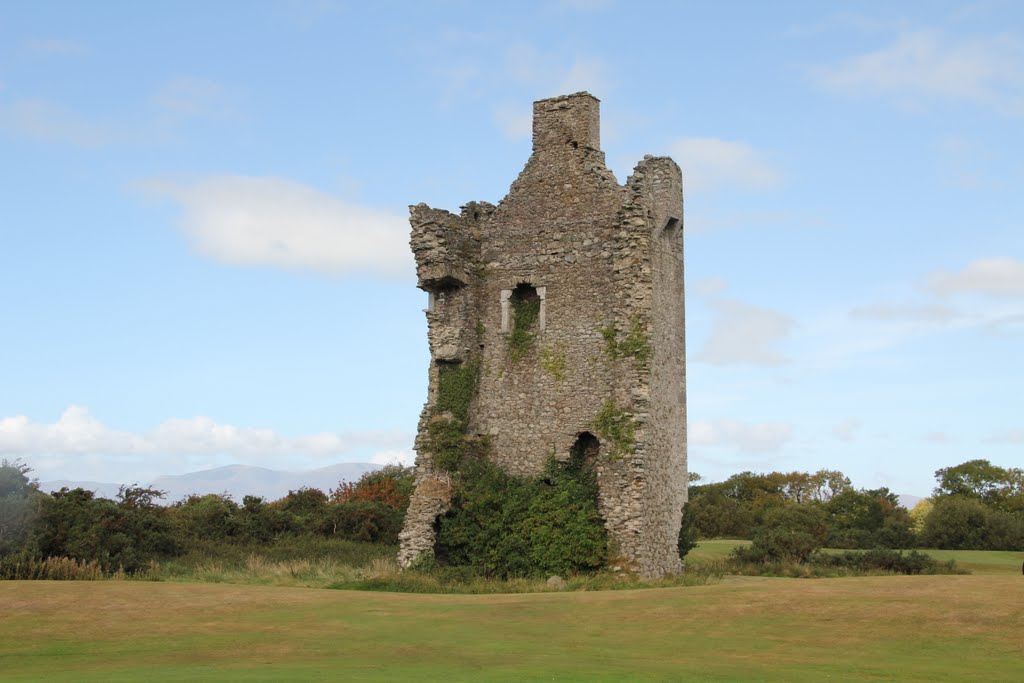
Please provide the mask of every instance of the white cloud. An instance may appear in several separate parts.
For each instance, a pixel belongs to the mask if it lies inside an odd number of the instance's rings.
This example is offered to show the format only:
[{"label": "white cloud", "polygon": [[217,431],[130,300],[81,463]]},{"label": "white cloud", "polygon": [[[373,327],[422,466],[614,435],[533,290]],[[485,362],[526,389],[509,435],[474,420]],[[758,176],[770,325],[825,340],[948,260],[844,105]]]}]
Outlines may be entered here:
[{"label": "white cloud", "polygon": [[557,87],[557,92],[552,94],[565,94],[582,91],[587,91],[599,97],[610,91],[612,87],[608,77],[606,64],[601,60],[593,57],[576,57],[562,77]]},{"label": "white cloud", "polygon": [[928,443],[940,445],[941,444],[947,444],[952,443],[956,440],[951,435],[943,431],[934,431],[924,435],[923,440]]},{"label": "white cloud", "polygon": [[[511,82],[532,92],[532,98],[563,95],[581,91],[587,91],[599,98],[612,90],[613,86],[606,63],[599,58],[586,55],[573,55],[569,61],[566,56],[553,52],[543,53],[531,44],[517,43],[507,48],[504,53],[503,64],[494,80],[499,83]],[[493,109],[494,121],[505,136],[511,139],[521,139],[530,136],[532,124],[532,109],[529,105],[523,106],[524,98],[515,103],[503,102]]]},{"label": "white cloud", "polygon": [[819,83],[833,91],[849,94],[893,95],[901,104],[917,106],[932,99],[942,98],[979,102],[1012,113],[1024,113],[1024,53],[1018,41],[1006,35],[953,39],[933,29],[903,32],[892,44],[875,51],[849,58],[837,66],[815,69],[814,74]]},{"label": "white cloud", "polygon": [[139,183],[138,188],[152,195],[169,197],[179,203],[183,210],[180,228],[201,254],[225,263],[244,265],[265,265],[289,269],[310,269],[334,275],[358,274],[391,277],[410,276],[413,272],[406,219],[388,211],[363,207],[285,179],[241,176],[215,176],[188,185],[154,180]]},{"label": "white cloud", "polygon": [[224,113],[228,106],[228,99],[224,87],[210,80],[193,77],[177,77],[162,85],[152,97],[152,103],[166,113],[177,118],[186,118]]},{"label": "white cloud", "polygon": [[974,260],[961,271],[953,273],[943,271],[932,274],[929,279],[929,287],[940,296],[949,296],[957,294],[980,294],[1005,297],[1017,297],[1024,296],[1024,261],[1007,257],[990,258]]},{"label": "white cloud", "polygon": [[701,446],[729,446],[745,452],[759,452],[776,451],[793,438],[793,427],[791,423],[771,422],[755,424],[729,419],[717,419],[713,420],[700,420],[690,423],[688,430],[688,443]]},{"label": "white cloud", "polygon": [[1024,444],[1024,429],[1012,429],[1001,433],[993,434],[985,440],[992,443],[1017,444]]},{"label": "white cloud", "polygon": [[6,129],[29,138],[46,142],[69,143],[85,147],[96,147],[111,141],[111,132],[107,126],[81,118],[52,102],[36,99],[20,99],[8,104],[0,104],[0,129]]},{"label": "white cloud", "polygon": [[506,104],[497,106],[494,112],[494,118],[503,134],[510,139],[522,139],[530,136],[532,129],[532,112],[530,108]]},{"label": "white cloud", "polygon": [[[790,361],[774,347],[789,335],[795,324],[792,318],[777,311],[759,307],[726,297],[712,295],[708,302],[714,313],[711,335],[696,356],[696,360],[716,365],[749,364],[767,366],[779,366]],[[720,288],[722,283],[715,283]]]},{"label": "white cloud", "polygon": [[415,464],[415,451],[408,449],[392,450],[381,451],[375,454],[370,461],[374,464],[387,465],[397,464],[404,466],[411,466]]},{"label": "white cloud", "polygon": [[[726,211],[717,211],[713,214],[689,214],[686,219],[686,232],[691,235],[696,233],[703,234],[725,230],[750,228],[751,229],[819,230],[829,226],[828,222],[820,216],[790,211],[750,210],[730,210]],[[687,178],[690,178],[688,169],[684,169]],[[685,188],[690,189],[689,182]],[[702,209],[707,210],[706,206]]]},{"label": "white cloud", "polygon": [[778,186],[783,180],[782,172],[770,164],[759,151],[747,143],[710,138],[687,137],[677,139],[670,143],[670,153],[684,171],[684,189],[689,192],[710,192],[730,188],[753,189],[768,189]]},{"label": "white cloud", "polygon": [[850,316],[855,319],[894,322],[933,323],[941,324],[950,322],[959,316],[952,308],[941,304],[923,305],[909,305],[881,303],[854,308],[850,312]]},{"label": "white cloud", "polygon": [[862,425],[861,421],[855,418],[849,418],[832,427],[832,432],[833,436],[841,441],[849,443],[854,442]]},{"label": "white cloud", "polygon": [[149,455],[188,456],[227,455],[240,462],[261,462],[277,458],[298,456],[315,460],[332,460],[355,448],[370,447],[383,449],[376,457],[398,458],[408,451],[399,449],[412,441],[412,435],[395,432],[323,433],[297,437],[285,437],[269,429],[245,427],[219,423],[209,417],[177,418],[168,419],[152,431],[141,433],[124,432],[110,428],[91,415],[85,406],[70,406],[54,423],[35,422],[23,415],[0,418],[0,453],[24,457],[39,455],[66,455],[111,457]]}]

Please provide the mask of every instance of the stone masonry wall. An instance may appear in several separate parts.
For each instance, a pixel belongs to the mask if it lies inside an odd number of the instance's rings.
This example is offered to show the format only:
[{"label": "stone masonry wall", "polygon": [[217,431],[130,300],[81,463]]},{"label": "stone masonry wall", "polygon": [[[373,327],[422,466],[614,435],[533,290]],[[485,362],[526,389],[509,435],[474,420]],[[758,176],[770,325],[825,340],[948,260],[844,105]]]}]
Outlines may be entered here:
[{"label": "stone masonry wall", "polygon": [[[404,566],[433,551],[435,519],[451,505],[449,475],[435,465],[423,434],[433,416],[440,365],[475,360],[481,368],[477,397],[470,410],[468,433],[490,438],[493,461],[518,476],[539,474],[549,456],[565,459],[581,434],[590,433],[601,440],[597,463],[600,509],[624,567],[650,577],[680,570],[676,542],[687,485],[685,439],[685,373],[682,250],[682,185],[679,167],[668,158],[645,157],[623,187],[606,167],[599,146],[599,100],[584,92],[534,103],[534,152],[500,204],[470,203],[458,215],[421,205],[411,207],[412,239],[420,286],[431,295],[427,315],[431,357],[428,396],[417,439],[417,486],[401,537],[400,563]],[[510,296],[521,284],[533,287],[541,302],[541,317],[530,348],[519,358],[510,350]],[[632,416],[637,435],[627,452],[611,457],[618,447],[601,437],[594,420],[607,404]]]}]

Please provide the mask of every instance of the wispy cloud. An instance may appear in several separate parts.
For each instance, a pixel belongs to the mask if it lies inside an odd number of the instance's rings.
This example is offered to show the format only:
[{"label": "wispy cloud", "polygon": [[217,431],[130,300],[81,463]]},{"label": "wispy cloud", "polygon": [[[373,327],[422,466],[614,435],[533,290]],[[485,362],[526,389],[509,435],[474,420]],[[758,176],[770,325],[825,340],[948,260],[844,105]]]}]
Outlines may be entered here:
[{"label": "wispy cloud", "polygon": [[858,433],[862,425],[861,421],[855,418],[848,418],[833,427],[831,431],[834,437],[841,441],[848,443],[855,441]]},{"label": "wispy cloud", "polygon": [[151,102],[164,113],[175,118],[179,119],[224,114],[230,107],[229,98],[225,88],[221,85],[208,79],[188,76],[173,78],[161,86],[151,98]]},{"label": "wispy cloud", "polygon": [[988,437],[986,441],[991,443],[1012,444],[1024,444],[1024,429],[1013,429],[994,434]]},{"label": "wispy cloud", "polygon": [[576,56],[562,76],[553,95],[584,91],[588,91],[593,94],[602,95],[613,89],[606,64],[599,58],[588,56]]},{"label": "wispy cloud", "polygon": [[519,106],[507,104],[497,105],[494,114],[495,121],[504,135],[510,139],[518,139],[530,137],[532,128],[532,112],[529,106]]},{"label": "wispy cloud", "polygon": [[412,276],[413,268],[408,242],[407,219],[392,212],[364,207],[285,179],[228,175],[211,177],[192,183],[151,180],[138,183],[139,189],[153,196],[171,198],[182,208],[180,228],[202,255],[229,264],[270,266],[288,269],[309,269],[333,275],[364,275],[382,277]]},{"label": "wispy cloud", "polygon": [[1024,261],[1009,257],[994,257],[974,260],[959,272],[938,271],[928,277],[928,287],[938,295],[946,297],[959,294],[977,294],[1001,297],[1024,297]]},{"label": "wispy cloud", "polygon": [[695,360],[715,365],[743,365],[778,366],[789,362],[788,358],[775,347],[790,334],[795,325],[793,319],[787,315],[777,311],[752,305],[735,299],[722,296],[720,290],[710,291],[706,296],[714,315],[711,333],[701,350],[696,353]]},{"label": "wispy cloud", "polygon": [[723,189],[769,189],[782,184],[784,174],[766,159],[764,154],[745,142],[724,140],[716,138],[684,137],[675,140],[669,144],[670,153],[684,170],[684,188],[689,193],[712,192]]},{"label": "wispy cloud", "polygon": [[849,314],[853,319],[893,322],[930,323],[941,324],[950,322],[960,316],[955,310],[943,304],[923,304],[919,305],[907,304],[877,303],[852,309]]},{"label": "wispy cloud", "polygon": [[91,53],[91,48],[86,44],[78,41],[63,39],[47,38],[49,39],[37,39],[24,42],[24,48],[28,53],[38,56],[53,56],[57,57],[62,56],[81,56]]},{"label": "wispy cloud", "polygon": [[851,57],[837,65],[813,69],[813,77],[824,87],[835,92],[850,95],[877,95],[891,97],[903,106],[920,107],[934,100],[963,100],[991,106],[1007,113],[1024,114],[1024,50],[1019,40],[1005,34],[954,39],[939,31],[926,29],[901,33],[895,41],[874,51]]},{"label": "wispy cloud", "polygon": [[[828,227],[829,223],[823,217],[794,211],[752,210],[726,210],[709,215],[701,214],[688,214],[686,222],[687,234],[708,233],[739,228],[763,228],[796,230],[818,230]],[[684,172],[689,179],[689,172],[684,168]]]},{"label": "wispy cloud", "polygon": [[942,431],[934,431],[928,433],[923,436],[923,440],[927,443],[938,445],[950,444],[956,441],[949,433]]},{"label": "wispy cloud", "polygon": [[731,419],[696,420],[688,426],[688,442],[701,446],[715,446],[730,447],[742,452],[764,452],[777,451],[793,438],[793,424],[780,422],[752,423]]},{"label": "wispy cloud", "polygon": [[[529,90],[531,98],[554,96],[582,91],[587,91],[599,97],[606,95],[614,86],[609,67],[602,59],[589,55],[575,55],[569,57],[555,53],[541,53],[533,45],[520,43],[509,47],[505,52],[503,64],[499,71],[499,79]],[[532,109],[527,98],[516,103],[502,102],[494,107],[494,120],[505,136],[511,139],[521,139],[529,136],[532,122]]]},{"label": "wispy cloud", "polygon": [[558,0],[558,6],[564,9],[587,12],[590,11],[595,11],[607,8],[613,5],[616,0]]},{"label": "wispy cloud", "polygon": [[381,465],[392,465],[396,464],[404,466],[411,466],[415,464],[416,452],[410,449],[400,449],[398,450],[386,450],[375,453],[371,458],[370,462]]},{"label": "wispy cloud", "polygon": [[23,415],[0,418],[0,454],[26,457],[41,455],[101,456],[113,457],[147,455],[190,456],[225,455],[238,462],[257,463],[284,457],[297,457],[330,462],[356,448],[367,447],[380,449],[379,458],[404,458],[413,435],[399,432],[322,433],[297,437],[286,437],[270,429],[238,426],[220,423],[208,417],[176,418],[167,420],[150,432],[138,433],[116,430],[104,424],[90,413],[86,407],[72,405],[53,423],[36,422]]},{"label": "wispy cloud", "polygon": [[8,104],[0,103],[0,129],[5,129],[12,133],[42,142],[65,143],[85,147],[96,147],[106,144],[114,137],[110,126],[83,118],[55,103],[39,99],[18,99]]}]

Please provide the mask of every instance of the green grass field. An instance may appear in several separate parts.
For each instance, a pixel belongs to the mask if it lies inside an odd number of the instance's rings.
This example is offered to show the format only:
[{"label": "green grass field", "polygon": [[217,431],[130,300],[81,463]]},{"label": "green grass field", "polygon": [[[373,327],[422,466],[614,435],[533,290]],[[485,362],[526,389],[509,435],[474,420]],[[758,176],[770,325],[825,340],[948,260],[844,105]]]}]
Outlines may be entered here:
[{"label": "green grass field", "polygon": [[[925,553],[940,561],[955,560],[959,566],[977,575],[1021,575],[1024,561],[1024,552],[996,551],[920,549],[920,552]],[[749,545],[750,541],[716,539],[701,541],[687,556],[688,561],[697,562],[705,562],[725,559],[734,548],[740,545]]]},{"label": "green grass field", "polygon": [[995,575],[876,577],[808,580],[735,577],[715,585],[665,589],[501,595],[414,595],[241,585],[115,581],[89,582],[0,582],[0,678],[7,680],[258,680],[631,681],[965,681],[1019,681],[1024,679],[1024,576]]}]

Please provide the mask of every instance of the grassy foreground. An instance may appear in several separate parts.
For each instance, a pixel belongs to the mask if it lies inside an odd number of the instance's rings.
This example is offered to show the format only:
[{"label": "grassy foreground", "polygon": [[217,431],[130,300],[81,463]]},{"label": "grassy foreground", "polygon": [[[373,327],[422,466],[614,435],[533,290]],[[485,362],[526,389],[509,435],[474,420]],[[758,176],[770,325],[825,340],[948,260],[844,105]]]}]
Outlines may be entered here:
[{"label": "grassy foreground", "polygon": [[255,586],[134,582],[0,582],[0,676],[5,680],[310,680],[491,680],[818,681],[823,680],[1018,681],[1024,678],[1024,576],[982,576],[873,577],[823,580],[734,578],[720,584],[686,588],[509,595],[412,595]]}]

